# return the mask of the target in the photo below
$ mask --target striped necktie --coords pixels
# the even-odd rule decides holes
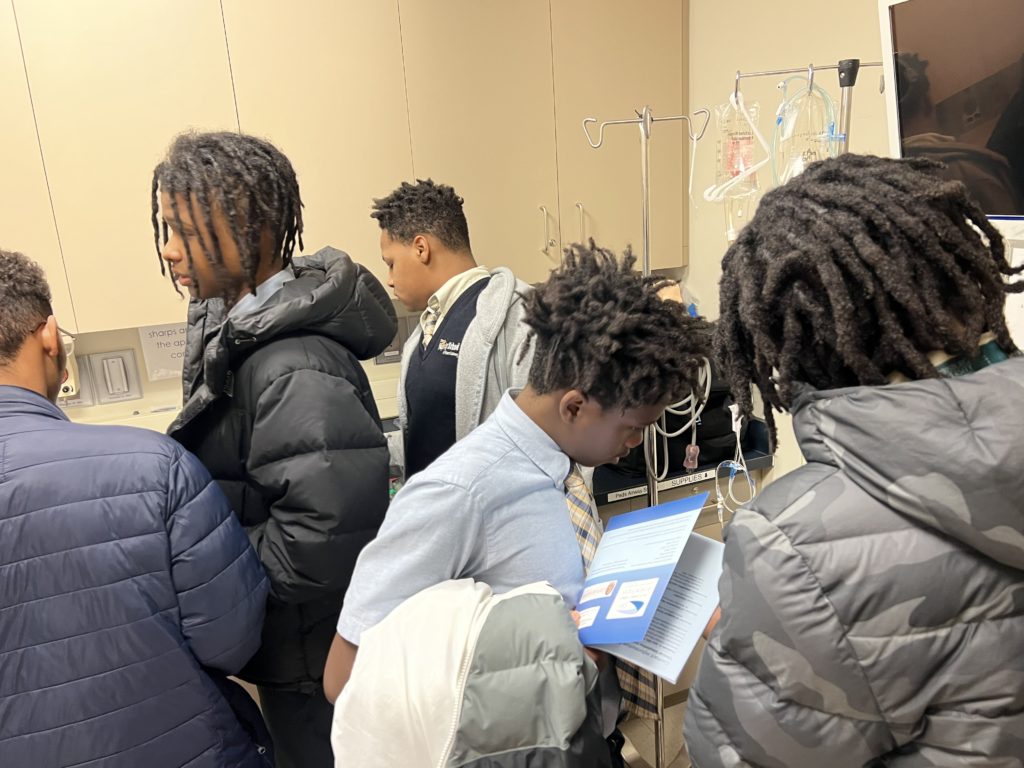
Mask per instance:
[[[425,311],[421,322],[422,326],[422,346],[425,350],[429,344],[436,329],[440,313],[439,310],[439,304],[436,299],[432,297],[431,302]]]
[[[596,515],[593,497],[583,478],[579,465],[574,462],[565,483],[566,500],[570,518],[580,549],[585,571],[589,571],[602,531]],[[651,673],[626,662],[616,659],[615,666],[625,706],[630,713],[645,719],[657,719],[657,678]]]

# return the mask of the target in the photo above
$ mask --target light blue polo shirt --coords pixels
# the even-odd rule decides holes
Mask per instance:
[[[362,550],[338,622],[338,634],[358,646],[362,632],[378,623],[403,601],[426,588],[450,579],[471,578],[488,584],[496,594],[537,581],[547,581],[560,592],[568,607],[574,607],[584,582],[582,558],[565,502],[564,484],[571,462],[554,441],[521,410],[510,394],[506,393],[490,418],[424,470],[414,476],[393,500],[377,538]]]

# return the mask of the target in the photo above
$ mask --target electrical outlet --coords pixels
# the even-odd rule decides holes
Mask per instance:
[[[73,354],[69,358],[69,378],[62,387],[60,396],[57,404],[64,409],[93,406],[95,402],[90,369],[87,358],[80,367],[77,358]],[[74,391],[65,393],[65,389],[74,378]],[[70,372],[72,363],[74,367],[74,373]]]
[[[60,397],[69,398],[73,398],[78,394],[79,388],[79,371],[76,359],[73,352],[67,356],[66,365],[66,377],[60,388]]]

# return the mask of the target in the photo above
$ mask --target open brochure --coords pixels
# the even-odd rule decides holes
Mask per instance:
[[[708,494],[704,494],[613,517],[602,537],[577,606],[581,641],[642,667],[675,683],[697,643],[718,602],[717,584],[722,570],[722,543],[691,533]]]

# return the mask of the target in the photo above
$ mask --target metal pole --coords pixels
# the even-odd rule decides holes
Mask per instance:
[[[642,275],[647,276],[651,275],[650,245],[650,182],[649,143],[653,118],[649,106],[645,106],[640,114],[639,124],[641,149],[642,238]],[[657,479],[652,467],[648,467],[648,501],[650,506],[658,504],[658,490]],[[656,449],[656,435],[653,426],[645,430],[645,436],[647,455],[651,449]]]
[[[849,130],[852,107],[853,88],[856,82],[861,64],[860,59],[847,59],[838,62],[839,77],[841,93],[841,100],[839,120],[840,152],[844,153],[848,152],[849,142]]]
[[[640,114],[639,124],[641,149],[642,221],[642,274],[647,277],[651,273],[650,236],[650,168],[649,143],[653,118],[649,105],[645,106]],[[657,718],[655,724],[655,768],[664,768],[667,764],[665,750],[664,715],[663,691],[661,678],[656,679]],[[655,506],[658,502],[658,481],[652,466],[647,466],[648,506]],[[645,430],[645,456],[651,456],[657,448],[656,434],[653,426]]]

